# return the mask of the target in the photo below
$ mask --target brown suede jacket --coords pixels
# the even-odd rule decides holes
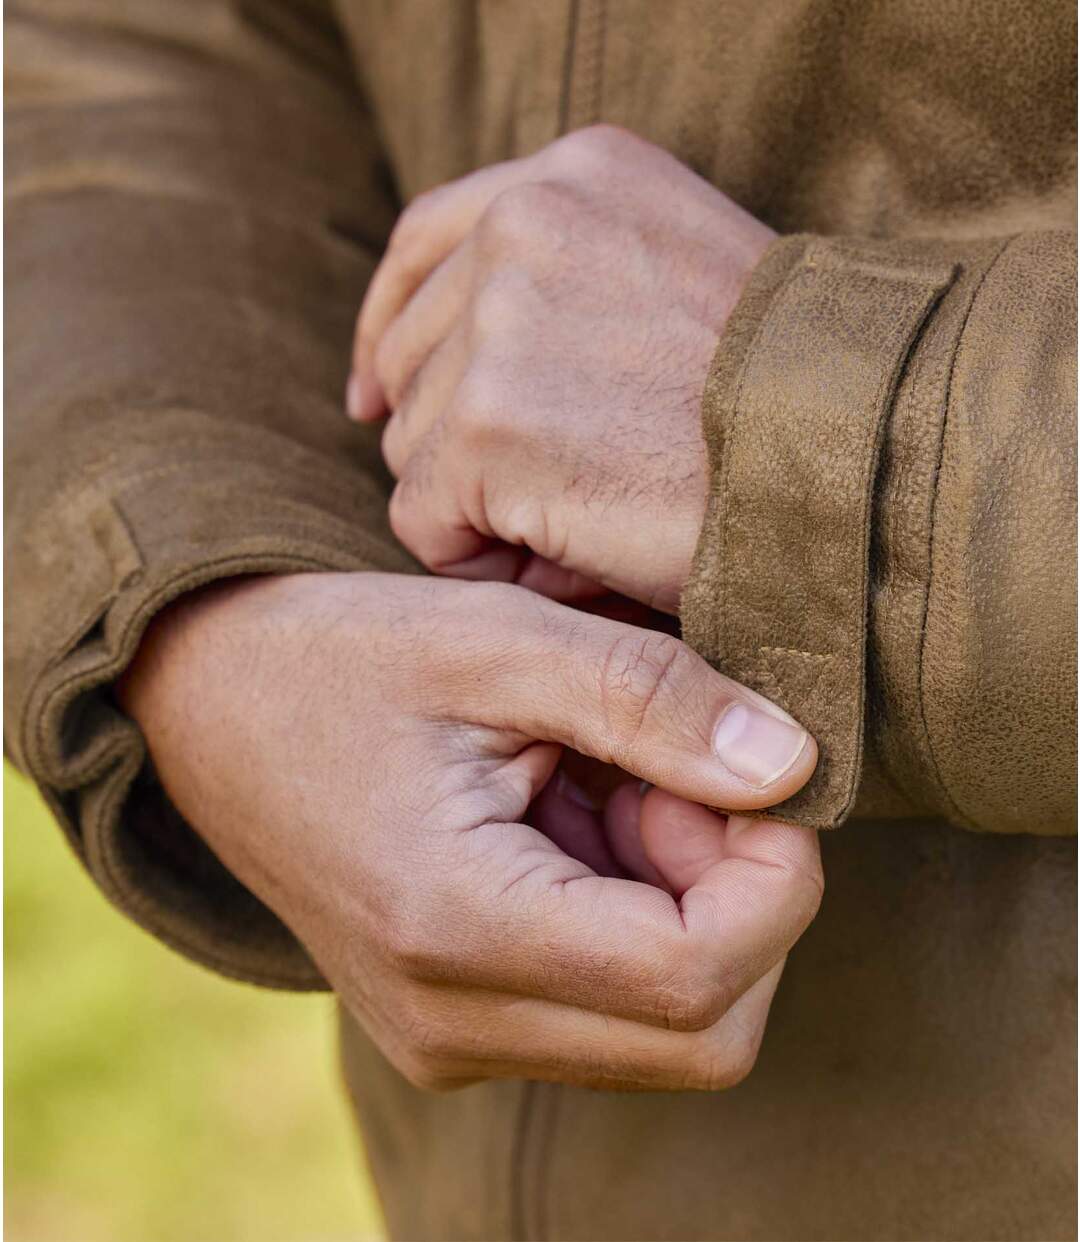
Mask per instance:
[[[419,191],[490,162],[531,152],[567,130],[605,119],[664,146],[782,234],[755,274],[724,334],[704,395],[703,419],[715,484],[682,614],[686,638],[721,668],[779,701],[817,735],[823,760],[812,782],[782,813],[816,827],[859,816],[925,816],[995,833],[1068,834],[1075,826],[1075,8],[1046,0],[989,5],[776,0],[499,3],[200,1],[31,0],[8,13],[7,601],[5,737],[8,754],[37,781],[90,873],[113,901],[164,940],[223,972],[278,985],[318,986],[312,967],[286,930],[227,874],[169,809],[146,770],[140,736],[109,695],[152,614],[176,595],[224,574],[312,569],[416,571],[386,525],[387,482],[374,435],[347,423],[340,408],[352,319],[398,209]]]

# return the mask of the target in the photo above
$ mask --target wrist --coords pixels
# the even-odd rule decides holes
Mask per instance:
[[[208,620],[244,597],[258,596],[276,577],[268,575],[251,575],[219,580],[186,593],[168,604],[151,619],[131,661],[115,683],[115,696],[122,709],[146,729],[171,675],[193,651],[198,641],[194,636]]]

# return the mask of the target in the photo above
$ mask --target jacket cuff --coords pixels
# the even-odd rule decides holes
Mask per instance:
[[[146,748],[136,724],[116,707],[110,687],[127,667],[151,618],[174,598],[212,581],[240,574],[316,571],[415,571],[416,565],[380,525],[386,498],[372,481],[264,429],[236,428],[228,432],[189,410],[153,416],[153,436],[124,456],[124,477],[110,477],[107,469],[75,494],[64,492],[8,550],[8,567],[24,601],[8,618],[5,746],[14,761],[37,782],[83,865],[113,903],[152,934],[197,961],[229,976],[270,986],[305,989],[325,986],[307,954],[280,920],[229,873],[171,806],[146,764]]]
[[[708,378],[702,410],[711,470],[710,497],[695,562],[682,602],[683,636],[720,670],[778,703],[816,736],[820,755],[819,766],[805,788],[769,813],[808,827],[827,828],[840,823],[853,807],[862,772],[866,707],[871,546],[876,482],[897,388],[914,345],[956,274],[955,266],[917,244],[881,246],[795,235],[774,243],[755,272],[725,329]]]

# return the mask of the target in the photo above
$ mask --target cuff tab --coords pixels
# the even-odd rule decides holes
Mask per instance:
[[[712,491],[694,571],[684,602],[684,633],[722,671],[772,699],[807,727],[817,740],[821,759],[813,778],[799,794],[769,812],[817,829],[837,825],[852,807],[862,765],[871,512],[881,441],[899,375],[926,318],[955,275],[952,266],[880,264],[855,243],[794,237],[775,243],[748,289],[720,343],[705,394],[703,416],[713,473]]]

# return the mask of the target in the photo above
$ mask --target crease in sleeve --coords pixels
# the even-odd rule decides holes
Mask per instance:
[[[225,975],[268,986],[307,990],[326,986],[306,952],[276,915],[234,878],[175,811],[145,766],[146,750],[139,729],[112,702],[108,689],[128,664],[150,619],[174,598],[213,581],[239,574],[410,569],[407,556],[388,543],[386,547],[345,517],[278,492],[246,491],[243,507],[206,476],[214,470],[199,462],[191,474],[174,465],[163,480],[152,473],[126,485],[95,486],[82,506],[66,499],[37,536],[12,549],[20,582],[42,581],[52,602],[44,632],[16,635],[18,645],[49,656],[44,663],[17,662],[20,684],[9,687],[9,705],[18,720],[12,758],[37,782],[77,856],[112,903],[145,929],[183,954]]]
[[[804,789],[768,813],[813,828],[830,828],[842,821],[853,805],[862,765],[865,699],[870,532],[875,481],[883,433],[904,363],[928,316],[956,274],[952,264],[879,260],[856,242],[794,237],[773,244],[721,340],[706,389],[702,416],[712,470],[712,488],[695,564],[682,604],[685,637],[720,670],[776,702],[816,736],[820,764]]]

